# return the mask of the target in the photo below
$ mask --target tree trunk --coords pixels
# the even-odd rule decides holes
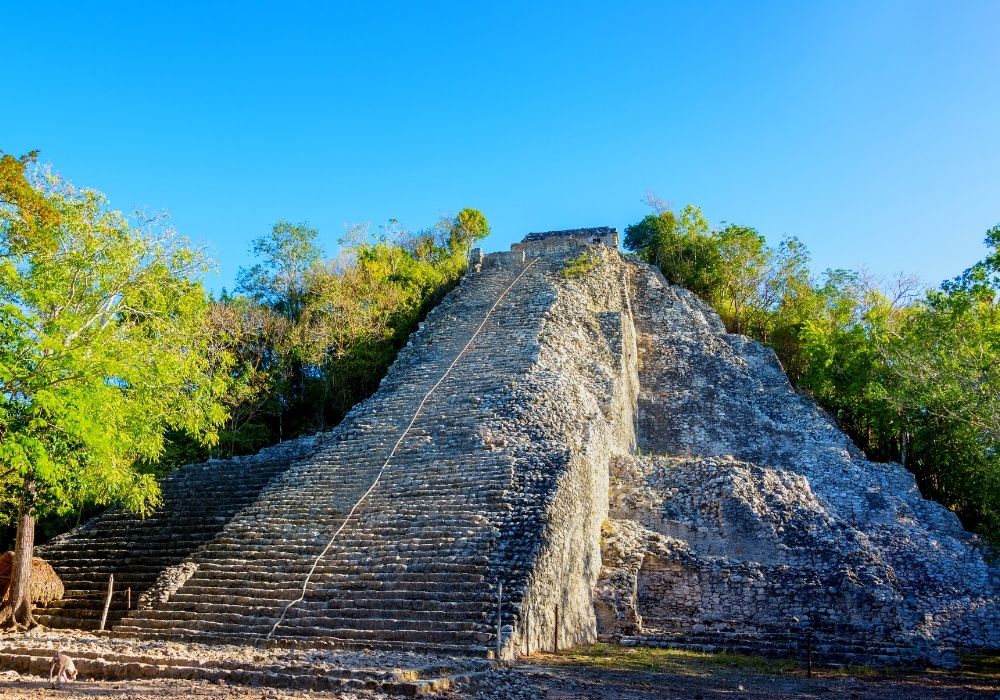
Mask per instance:
[[[8,608],[2,618],[16,627],[33,627],[36,623],[32,614],[31,595],[31,582],[32,562],[35,532],[35,519],[33,509],[29,506],[22,506],[22,512],[18,515],[16,540],[13,556],[10,584],[6,604]]]

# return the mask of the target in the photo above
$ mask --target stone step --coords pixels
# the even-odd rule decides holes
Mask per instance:
[[[40,551],[48,555],[51,560],[54,554],[64,554],[71,557],[86,552],[125,553],[135,549],[145,548],[151,551],[164,551],[163,556],[168,556],[171,550],[181,550],[192,551],[189,547],[196,546],[218,533],[221,528],[215,527],[201,530],[194,536],[169,529],[164,529],[134,537],[120,537],[112,534],[98,533],[93,537],[82,536],[74,540],[72,546],[63,546],[59,548],[40,548]]]
[[[478,617],[490,603],[489,599],[468,601],[464,600],[450,600],[416,599],[408,596],[404,598],[357,598],[351,597],[333,598],[320,602],[307,600],[299,605],[303,607],[314,607],[326,610],[346,611],[351,610],[419,611],[435,613],[459,613],[472,617]],[[194,612],[238,612],[252,605],[255,599],[232,596],[195,596],[176,593],[166,602],[161,605],[160,610],[186,610]]]
[[[442,600],[443,594],[439,589],[425,590],[406,590],[393,596],[380,591],[377,596],[373,596],[367,591],[357,592],[342,589],[333,593],[339,593],[339,597],[334,595],[326,599],[331,602],[348,601],[360,606],[382,603],[389,606],[402,607],[404,603],[422,607],[446,605],[453,606],[468,606],[471,610],[483,604],[491,604],[495,598],[491,592],[449,590],[446,600]],[[244,604],[257,598],[242,596],[235,593],[228,587],[192,586],[186,585],[171,596],[170,601],[190,605],[195,605],[201,602],[223,604]],[[289,599],[294,599],[302,589],[300,587],[293,589],[283,589],[292,594]]]
[[[420,653],[440,653],[463,656],[480,657],[492,656],[494,646],[481,644],[394,640],[362,640],[343,638],[330,633],[317,638],[284,635],[280,629],[266,642],[275,647],[305,648],[360,649],[398,650]],[[266,632],[232,632],[224,634],[174,627],[168,630],[151,630],[125,624],[116,627],[108,636],[128,638],[166,639],[192,643],[235,644],[258,644],[266,640]]]
[[[302,603],[292,611],[305,611],[300,614],[319,614],[330,616],[334,614],[346,618],[386,617],[399,619],[406,618],[451,622],[460,621],[481,621],[488,618],[483,606],[467,606],[440,604],[436,607],[414,607],[411,601],[403,601],[407,607],[383,603],[375,605],[321,604],[306,605]],[[281,611],[283,605],[263,606],[257,601],[242,603],[222,603],[206,602],[194,603],[171,600],[156,609],[133,614],[135,618],[142,617],[166,619],[195,619],[200,615],[232,615],[256,617]]]
[[[469,571],[447,569],[439,564],[434,567],[409,568],[404,564],[389,563],[383,564],[357,562],[353,563],[330,563],[316,566],[312,581],[332,582],[349,579],[364,582],[368,581],[375,582],[392,580],[421,583],[426,582],[468,584],[484,583],[489,572],[487,568],[468,567]],[[310,570],[309,566],[298,566],[284,570],[261,566],[240,567],[232,565],[210,566],[210,562],[202,562],[192,579],[224,581],[247,581],[246,572],[253,575],[252,582],[289,582],[304,581]]]
[[[209,664],[194,658],[166,658],[153,656],[100,653],[73,650],[73,657],[81,681],[90,680],[126,681],[153,678],[166,678],[236,684],[294,690],[358,692],[369,691],[411,697],[441,693],[450,689],[456,679],[468,675],[439,666],[431,670],[432,676],[408,669],[399,671],[352,667],[348,668],[296,666],[289,664],[247,665],[236,662],[217,661]],[[48,649],[7,649],[0,652],[0,668],[45,677],[49,671],[52,652]]]
[[[442,629],[439,622],[420,627],[405,627],[411,621],[385,620],[383,625],[374,625],[372,621],[366,621],[371,627],[355,628],[340,624],[340,618],[330,618],[330,626],[315,618],[299,620],[284,620],[280,627],[283,636],[298,638],[322,637],[333,636],[339,639],[376,642],[445,643],[451,644],[472,643],[486,644],[492,639],[490,631],[478,631],[471,625],[450,629]],[[151,631],[185,630],[223,636],[246,633],[262,636],[269,633],[275,621],[270,618],[244,618],[233,622],[202,618],[185,620],[144,618],[133,618],[114,628],[119,632],[132,632],[136,629]]]
[[[80,597],[65,598],[54,603],[45,609],[45,611],[57,611],[61,614],[67,615],[71,614],[75,611],[82,611],[87,612],[93,610],[99,610],[103,607],[104,595],[99,596],[95,595],[89,598],[80,596]],[[124,596],[118,597],[118,596],[113,597],[110,609],[116,610],[125,608],[125,601]],[[132,602],[134,607],[136,601],[134,597]]]
[[[327,575],[359,575],[364,578],[377,579],[389,575],[422,579],[432,575],[445,580],[453,579],[463,581],[481,580],[489,571],[488,565],[445,562],[435,559],[420,561],[393,560],[383,561],[373,558],[359,558],[351,561],[338,558],[325,558],[317,560],[313,558],[293,565],[275,561],[283,567],[278,571],[270,562],[245,561],[241,563],[204,561],[199,564],[198,572],[202,575],[248,573],[265,581],[268,577],[283,578],[304,576],[312,570]]]
[[[353,591],[378,592],[395,592],[402,595],[413,592],[437,592],[444,596],[460,591],[473,595],[483,592],[493,592],[493,583],[481,582],[468,582],[464,585],[442,585],[442,581],[432,578],[425,580],[400,580],[392,576],[381,580],[367,579],[359,576],[344,575],[341,581],[327,584],[323,581],[313,581],[308,589],[311,595],[317,595],[321,589],[329,596],[345,595]],[[240,593],[252,592],[259,595],[280,596],[284,593],[293,593],[292,598],[302,590],[302,579],[277,579],[270,582],[281,585],[263,586],[238,578],[234,573],[234,578],[192,578],[193,585],[203,589],[215,584],[215,588]],[[186,585],[180,590],[192,590]]]
[[[321,613],[293,608],[286,614],[282,627],[314,627],[326,629],[347,629],[378,630],[406,628],[418,625],[417,629],[429,629],[442,632],[486,631],[486,616],[482,613],[476,619],[464,613],[452,614],[423,611],[388,610],[359,610],[358,614],[348,615],[345,610],[337,610],[335,615],[328,611]],[[262,610],[243,609],[239,612],[224,612],[213,609],[203,612],[175,609],[160,609],[137,612],[129,616],[129,624],[141,623],[146,626],[154,626],[159,623],[183,623],[183,627],[189,624],[208,623],[228,625],[236,627],[243,625],[251,626],[273,624],[280,614],[281,608],[269,608]]]
[[[334,578],[338,575],[353,575],[364,570],[363,579],[380,579],[390,575],[422,580],[428,576],[436,576],[443,580],[454,580],[466,582],[482,581],[489,572],[488,565],[441,561],[437,558],[423,558],[375,560],[368,558],[348,559],[340,557],[329,557],[318,561],[314,558],[300,559],[294,562],[267,560],[219,561],[207,560],[199,563],[199,576],[214,576],[225,578],[229,575],[252,574],[260,580],[278,580],[304,578],[311,570],[322,576]],[[62,570],[58,573],[65,584],[101,588],[107,586],[108,574],[114,574],[118,585],[123,580],[136,581],[155,580],[164,567],[159,564],[151,563],[139,565],[134,564],[117,568],[102,568]]]

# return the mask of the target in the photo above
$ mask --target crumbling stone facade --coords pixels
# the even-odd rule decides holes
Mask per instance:
[[[790,386],[773,352],[748,338],[727,334],[717,316],[692,294],[667,284],[657,270],[634,264],[633,305],[639,348],[638,454],[614,459],[611,469],[612,497],[604,541],[605,567],[596,590],[601,634],[624,642],[777,653],[803,651],[811,643],[820,656],[861,661],[951,661],[953,648],[1000,646],[999,578],[985,545],[963,529],[953,513],[921,497],[912,475],[899,465],[869,462],[819,406]]]
[[[610,638],[624,642],[793,652],[805,634],[830,656],[946,660],[952,646],[998,646],[997,575],[980,543],[946,510],[921,498],[910,475],[898,466],[869,463],[817,405],[791,388],[772,352],[747,339],[727,334],[717,316],[689,293],[667,285],[657,271],[619,253],[617,231],[604,228],[530,234],[508,253],[473,254],[468,275],[415,332],[374,396],[355,407],[335,430],[252,458],[191,466],[165,482],[161,530],[113,513],[61,539],[46,551],[73,597],[51,621],[72,624],[68,611],[96,608],[109,570],[143,602],[139,609],[122,610],[117,632],[154,636],[294,640],[513,655]],[[198,527],[198,509],[185,501],[184,478],[222,503],[210,527]],[[567,275],[567,264],[585,252],[592,263]],[[249,481],[233,484],[233,475],[245,469]]]

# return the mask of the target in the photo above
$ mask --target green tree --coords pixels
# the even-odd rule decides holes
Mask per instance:
[[[29,244],[38,232],[39,227],[50,228],[58,222],[58,213],[42,194],[30,183],[26,175],[26,167],[37,160],[38,150],[17,158],[0,150],[0,209],[5,217],[7,232],[7,247],[14,249],[18,249]],[[37,246],[40,241],[33,241]]]
[[[319,399],[313,405],[325,407],[323,421],[337,420],[353,405],[376,389],[380,380],[420,318],[458,282],[467,264],[468,239],[454,236],[454,219],[441,222],[432,229],[411,236],[392,221],[375,236],[368,235],[366,227],[354,228],[338,259],[312,269],[307,277],[308,298],[299,334],[309,362],[319,370],[313,374],[322,382]],[[385,235],[391,227],[392,236]]]
[[[237,290],[242,292],[258,303],[268,306],[294,323],[301,312],[305,297],[304,282],[307,271],[322,260],[324,252],[316,243],[318,232],[304,224],[292,224],[287,221],[276,222],[268,235],[254,239],[252,246],[252,253],[262,259],[260,263],[239,272]]]
[[[320,265],[325,253],[317,242],[320,233],[304,224],[292,224],[287,221],[280,221],[274,224],[268,235],[254,239],[251,252],[261,260],[248,269],[240,268],[237,289],[254,302],[287,321],[285,331],[271,346],[271,354],[266,370],[270,384],[275,390],[274,399],[278,404],[277,414],[278,422],[276,434],[279,441],[290,435],[298,434],[308,425],[314,430],[324,427],[304,417],[308,410],[308,395],[312,379],[304,353],[308,338],[301,337],[306,328],[300,323],[308,301],[307,277],[311,269]]]
[[[721,261],[717,242],[710,233],[708,224],[699,208],[688,204],[679,216],[666,207],[657,213],[648,215],[639,222],[626,228],[624,244],[626,249],[635,252],[645,261],[658,267],[670,282],[684,287],[709,300],[718,288]]]
[[[265,306],[259,305],[244,297],[231,298],[227,296],[212,304],[207,320],[213,340],[213,355],[231,358],[230,387],[223,400],[228,416],[220,431],[219,446],[225,456],[252,453],[271,443],[273,435],[267,423],[277,417],[281,407],[276,397],[287,378],[284,372],[288,365],[278,360],[279,353],[288,348],[293,324],[287,319]]]
[[[0,481],[7,499],[2,517],[15,519],[17,532],[10,589],[3,608],[3,620],[20,626],[34,623],[28,598],[36,517],[67,512],[84,504],[120,504],[139,513],[148,513],[158,502],[158,485],[144,465],[162,454],[166,429],[182,430],[210,442],[226,415],[218,397],[225,393],[226,377],[208,355],[209,339],[202,329],[208,303],[198,278],[207,267],[203,255],[154,221],[139,226],[109,207],[101,194],[50,181],[42,195],[58,216],[37,222],[42,235],[20,240],[16,234],[23,221],[9,210],[0,211]]]
[[[451,250],[456,251],[467,251],[473,244],[489,235],[490,227],[486,218],[480,210],[472,208],[463,208],[455,217],[451,223],[448,242]]]
[[[821,304],[810,313],[802,314],[794,352],[785,352],[782,361],[797,368],[796,379],[798,386],[809,391],[823,406],[835,416],[840,424],[873,459],[892,459],[898,456],[900,418],[887,399],[891,382],[880,346],[889,336],[890,329],[898,324],[902,310],[893,306],[884,294],[856,273],[834,271],[827,273],[825,283],[817,291]]]
[[[754,229],[745,226],[729,225],[718,234],[717,239],[720,260],[719,269],[719,285],[714,295],[724,311],[723,316],[727,326],[735,333],[747,334],[751,323],[756,319],[758,329],[762,324],[755,316],[766,311],[771,300],[767,297],[772,290],[769,282],[772,255],[763,237]]]
[[[625,247],[661,270],[668,281],[688,289],[715,306],[729,329],[736,333],[751,334],[766,341],[783,298],[797,285],[808,284],[808,254],[801,242],[794,238],[783,240],[776,249],[768,246],[763,236],[751,227],[730,224],[720,231],[711,230],[700,208],[689,204],[677,215],[659,200],[652,200],[656,213],[648,215],[639,222],[626,228]]]
[[[786,239],[776,248],[771,248],[757,230],[749,227],[731,224],[711,236],[718,252],[717,286],[709,295],[719,308],[728,328],[736,333],[753,335],[767,343],[775,315],[781,303],[797,284],[808,281],[808,254],[802,244],[795,238]]]
[[[908,450],[907,466],[913,470],[924,490],[960,514],[964,520],[1000,545],[1000,300],[1000,225],[987,232],[986,243],[991,249],[990,254],[960,276],[930,291],[881,349],[893,380],[889,397],[894,408],[907,420],[904,428]]]
[[[479,210],[468,208],[412,235],[395,218],[373,229],[366,224],[351,227],[340,241],[340,255],[324,262],[316,230],[279,221],[268,235],[253,242],[253,251],[260,259],[253,267],[239,271],[239,291],[244,295],[217,301],[212,315],[219,329],[214,334],[237,360],[231,379],[237,389],[228,404],[230,419],[222,430],[223,453],[246,451],[260,446],[265,439],[275,441],[332,426],[358,401],[372,393],[418,321],[458,281],[466,267],[469,246],[489,233],[489,223]],[[199,452],[182,438],[177,440],[176,459]]]

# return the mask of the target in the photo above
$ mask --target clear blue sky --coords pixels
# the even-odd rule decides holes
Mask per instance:
[[[528,231],[598,225],[625,226],[646,214],[642,196],[649,189],[675,204],[698,203],[713,223],[724,220],[754,225],[772,241],[797,234],[813,253],[816,268],[866,266],[876,273],[915,272],[928,284],[953,276],[983,255],[982,234],[1000,218],[1000,1],[946,2],[637,2],[465,2],[451,3],[312,3],[104,3],[8,2],[0,13],[5,69],[0,89],[0,149],[17,154],[34,148],[74,183],[104,190],[117,208],[168,209],[182,233],[213,245],[222,270],[211,286],[231,285],[237,267],[247,262],[249,241],[282,217],[318,227],[331,253],[345,223],[397,218],[415,230],[467,205],[483,209],[494,227],[486,248],[501,250]]]

